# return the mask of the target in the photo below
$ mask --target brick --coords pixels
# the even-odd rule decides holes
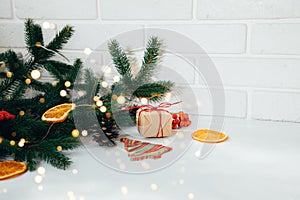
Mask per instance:
[[[192,0],[173,0],[171,4],[169,1],[147,0],[129,0],[125,1],[121,0],[100,0],[100,14],[102,19],[109,20],[166,20],[164,19],[173,20],[177,20],[192,19]]]
[[[0,0],[1,9],[0,16],[0,20],[1,18],[4,19],[12,18],[12,13],[11,0]]]
[[[19,47],[25,47],[24,28],[24,24],[22,23],[18,23],[12,22],[14,23],[0,23],[0,38],[2,38],[0,41],[0,47],[12,48]],[[42,32],[43,30],[44,41],[46,45],[53,37],[54,37],[56,32],[55,30],[47,29],[48,30],[43,29]]]
[[[174,82],[178,84],[184,85],[193,84],[194,82],[195,73],[193,63],[191,63],[187,62],[184,58],[173,56],[165,55],[162,59],[162,60],[159,66],[158,65],[156,76],[157,80],[169,80]]]
[[[25,1],[21,0],[15,0],[15,5],[16,13],[17,17],[24,19],[24,18],[43,19],[97,19],[97,0],[87,0],[83,1],[77,0],[56,0],[52,1],[42,0],[29,0]]]
[[[300,59],[295,59],[263,58],[229,58],[211,57],[212,60],[217,71],[221,77],[222,81],[225,86],[234,86],[257,87],[280,88],[286,88],[295,89],[300,88]],[[204,66],[208,65],[204,62],[200,62],[203,61],[199,59],[197,66]],[[200,81],[201,85],[205,85],[204,78],[201,78]]]
[[[106,46],[108,41],[114,38],[118,40],[120,44],[124,49],[128,48],[130,49],[135,48],[139,48],[144,46],[144,31],[142,30],[143,26],[141,25],[128,25],[124,24],[120,25],[106,25],[86,24],[82,24],[72,23],[71,26],[74,26],[75,33],[68,44],[66,45],[66,49],[78,49],[82,50],[86,48],[90,48],[93,50],[97,49],[99,51],[105,51],[107,50]],[[60,29],[66,24],[58,24],[58,29]]]
[[[300,93],[280,92],[255,91],[253,94],[252,105],[252,118],[256,119],[269,120],[285,121],[300,122]]]
[[[300,33],[300,23],[293,24],[257,24],[253,26],[252,32],[251,49],[253,53],[260,54],[300,54],[300,41],[299,37]]]
[[[187,53],[205,53],[203,52],[212,53],[242,53],[245,51],[246,31],[246,26],[242,24],[238,24],[218,25],[219,24],[209,25],[198,24],[194,25],[169,25],[149,26],[146,30],[146,38],[152,35],[156,35],[163,39],[166,46],[169,49],[176,52]]]
[[[194,114],[210,116],[221,116],[242,118],[246,118],[247,106],[247,96],[246,92],[242,91],[229,90],[211,89],[212,90],[205,89],[188,87],[184,86],[184,87],[179,86],[176,90],[172,92],[174,97],[171,100],[171,102],[182,100],[182,110],[186,111],[187,113]]]
[[[24,28],[23,24],[19,23],[0,23],[0,39],[1,37],[0,43],[0,47],[5,47],[9,48],[14,47],[23,47],[25,46],[24,37]]]
[[[198,19],[267,19],[290,18],[300,18],[300,2],[296,0],[268,0],[264,1],[250,0],[226,0],[222,1],[216,0],[198,0],[197,5],[197,15]]]

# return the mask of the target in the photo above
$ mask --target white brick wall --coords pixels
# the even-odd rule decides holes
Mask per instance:
[[[69,58],[73,59],[78,56],[84,59],[83,49],[87,47],[93,49],[98,47],[96,56],[97,62],[110,62],[110,57],[105,52],[105,41],[115,36],[125,48],[138,48],[145,45],[147,38],[151,35],[157,35],[163,39],[167,48],[173,50],[190,59],[191,64],[175,56],[168,56],[162,65],[172,68],[172,75],[164,68],[157,74],[158,78],[171,79],[183,86],[190,84],[196,94],[198,94],[201,100],[200,114],[211,115],[213,107],[210,95],[206,88],[205,77],[193,70],[193,65],[201,67],[215,67],[221,77],[225,91],[225,116],[254,119],[300,122],[300,0],[294,0],[142,0],[88,0],[84,1],[74,0],[55,0],[51,1],[41,0],[0,0],[0,53],[9,48],[14,48],[18,51],[24,51],[24,34],[23,19],[32,18],[41,24],[46,21],[56,23],[56,28],[52,30],[45,30],[46,36],[45,41],[49,41],[62,26],[68,24],[74,26],[76,31],[74,36],[66,46],[64,52]],[[207,52],[214,63],[214,66],[206,58],[202,60],[194,49],[198,45]],[[194,42],[188,43],[173,36],[172,31],[182,34]],[[171,31],[158,32],[158,28],[167,29]],[[214,85],[217,91],[220,85]],[[187,93],[186,101],[190,100]],[[192,90],[182,90],[188,93]],[[97,46],[104,42],[102,47]],[[121,37],[116,35],[123,33]]]

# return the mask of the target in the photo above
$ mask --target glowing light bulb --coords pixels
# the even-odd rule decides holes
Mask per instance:
[[[43,179],[41,175],[36,175],[34,179],[36,183],[41,183]]]
[[[103,101],[99,100],[96,102],[97,107],[98,106],[99,107],[103,105]]]
[[[31,84],[31,79],[27,78],[25,81],[25,82],[27,85]]]
[[[41,77],[41,72],[37,69],[33,70],[32,70],[30,74],[32,78],[32,79],[37,80]]]
[[[193,198],[194,200],[194,194],[193,193],[189,193],[188,196],[188,198],[192,200]]]
[[[71,82],[70,81],[66,81],[64,84],[66,88],[67,86],[67,88],[71,86]]]
[[[114,82],[119,82],[120,81],[120,77],[116,75],[116,76],[113,77]]]
[[[157,184],[152,184],[151,183],[150,188],[155,191],[155,190],[159,189],[158,188]]]
[[[79,135],[80,134],[78,129],[76,129],[72,130],[72,133],[71,133],[74,138],[78,137]]]
[[[25,114],[25,113],[22,109],[19,113],[20,116],[24,116]]]
[[[83,130],[81,133],[81,135],[85,137],[86,136],[88,135],[88,131],[87,130]]]
[[[24,147],[24,142],[20,141],[18,143],[19,148],[20,147]]]
[[[11,73],[13,72],[7,72],[6,74],[7,78],[11,78],[13,74]]]
[[[122,186],[121,188],[121,192],[123,195],[127,195],[128,193],[128,188],[126,186]]]
[[[44,167],[39,167],[37,170],[38,174],[43,175],[45,174],[46,170]]]
[[[61,90],[60,93],[61,98],[62,97],[66,97],[67,95],[67,91],[65,90]]]
[[[124,104],[126,100],[124,96],[120,95],[117,99],[117,102],[120,104]]]
[[[107,88],[108,87],[108,83],[105,81],[104,81],[101,83],[102,87]]]
[[[38,188],[39,191],[42,191],[43,190],[43,186],[41,185],[39,185]]]
[[[61,146],[57,146],[57,151],[62,151],[62,147]]]
[[[50,27],[50,23],[46,21],[42,23],[44,24],[42,25],[44,29],[49,29]]]
[[[106,113],[107,109],[105,106],[101,106],[100,109],[100,111],[104,113],[105,111]]]
[[[148,99],[143,97],[143,98],[140,99],[142,105],[143,104],[148,104]]]
[[[93,51],[89,48],[85,48],[84,51],[84,52],[86,55],[90,55],[92,52]]]
[[[56,25],[57,24],[51,23],[50,22],[49,29],[55,29]]]
[[[39,101],[41,103],[45,103],[45,98],[40,98]]]
[[[94,96],[93,100],[96,102],[99,101],[99,97],[98,96]]]

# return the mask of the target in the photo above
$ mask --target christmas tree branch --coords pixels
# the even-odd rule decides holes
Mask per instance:
[[[142,65],[140,70],[135,78],[135,83],[141,85],[150,81],[151,76],[152,76],[157,65],[158,59],[159,59],[160,49],[162,45],[162,42],[157,38],[159,37],[151,37],[149,41],[148,42],[147,47],[144,53],[144,57]]]

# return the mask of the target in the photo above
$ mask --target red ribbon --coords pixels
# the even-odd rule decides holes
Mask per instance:
[[[155,110],[167,108],[172,106],[173,105],[181,103],[181,101],[179,101],[177,102],[171,103],[167,102],[163,102],[157,106],[153,106],[149,104],[148,104],[137,106],[132,107],[128,108],[123,108],[123,110],[130,110],[134,109],[139,108],[150,110]]]

